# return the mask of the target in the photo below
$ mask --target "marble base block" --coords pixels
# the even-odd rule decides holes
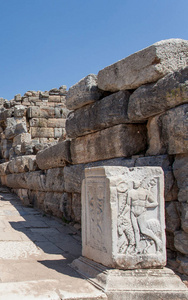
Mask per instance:
[[[160,268],[166,265],[165,227],[164,214],[164,176],[161,167],[137,167],[133,168],[121,167],[106,167],[101,167],[89,168],[85,170],[85,178],[82,185],[82,256],[111,268],[126,269]]]

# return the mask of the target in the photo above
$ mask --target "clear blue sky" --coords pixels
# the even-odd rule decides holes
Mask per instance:
[[[9,100],[19,93],[23,94],[28,90],[46,90],[63,85],[71,86],[82,78],[91,73],[97,74],[99,70],[117,61],[162,39],[175,38],[188,39],[188,0],[65,0],[0,0],[0,96]]]

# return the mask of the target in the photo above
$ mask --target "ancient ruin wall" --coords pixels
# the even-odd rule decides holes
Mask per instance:
[[[124,59],[100,71],[97,76],[90,74],[72,87],[66,93],[65,88],[35,95],[26,93],[24,97],[16,96],[14,101],[8,102],[2,100],[1,119],[1,151],[2,163],[0,167],[1,182],[14,190],[20,197],[25,204],[33,205],[68,222],[74,222],[75,226],[79,227],[81,216],[81,184],[85,168],[93,166],[159,166],[163,168],[165,179],[166,226],[168,263],[171,267],[188,276],[188,204],[187,199],[188,173],[188,150],[187,127],[188,99],[188,41],[173,39],[159,42]]]

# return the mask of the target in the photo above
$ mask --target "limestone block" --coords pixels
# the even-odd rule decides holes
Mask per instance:
[[[38,169],[38,167],[36,163],[36,156],[34,155],[27,155],[23,156],[19,156],[14,158],[13,160],[9,161],[8,168],[11,174],[12,173],[16,173],[29,172],[34,171]]]
[[[54,138],[60,138],[62,135],[64,131],[63,132],[63,128],[54,128]]]
[[[66,108],[60,106],[56,106],[54,109],[54,117],[57,118],[64,118],[62,119],[66,118],[69,112],[70,111]]]
[[[186,255],[188,255],[188,233],[186,233],[182,231],[179,231],[175,232],[174,244],[176,249],[180,252]]]
[[[170,232],[174,233],[175,231],[179,230],[181,225],[180,212],[180,203],[176,201],[171,201],[173,202],[167,202],[165,206],[165,211],[166,229],[169,233]]]
[[[73,193],[81,193],[81,185],[85,175],[84,170],[87,168],[95,167],[100,166],[119,166],[134,167],[135,161],[135,159],[116,158],[114,159],[113,159],[98,161],[85,164],[71,165],[65,166],[64,169],[65,190],[66,192]]]
[[[11,118],[7,118],[7,122],[6,120],[7,126],[4,132],[5,134],[5,138],[8,139],[12,139],[17,135],[23,133],[27,133],[27,129],[26,122],[25,118],[20,119]]]
[[[48,100],[49,102],[53,102],[57,103],[61,102],[61,99],[60,95],[49,95]]]
[[[10,172],[8,168],[8,166],[9,162],[3,162],[5,163],[1,163],[0,166],[0,176],[3,176],[9,174]]]
[[[31,135],[32,139],[35,138],[54,138],[54,130],[53,128],[37,127],[31,127]]]
[[[185,155],[176,155],[175,160],[173,166],[173,172],[176,179],[179,190],[178,195],[178,200],[181,202],[187,202],[188,204],[188,196],[187,198],[188,192],[188,154],[183,154]]]
[[[62,198],[61,196],[60,206],[60,210],[63,214],[63,216],[67,221],[71,221],[71,217],[72,205],[72,195],[69,193],[63,193]]]
[[[66,162],[71,162],[70,149],[70,141],[68,140],[66,140],[48,148],[41,151],[37,153],[36,158],[37,163],[40,169],[44,170],[45,169],[49,169],[58,167],[62,167],[66,165]]]
[[[73,164],[84,163],[101,160],[125,156],[123,157],[127,157],[138,153],[145,150],[146,146],[146,130],[145,125],[131,125],[124,124],[122,125],[117,125],[110,128],[105,129],[101,131],[78,138],[71,141],[71,156]]]
[[[51,126],[47,126],[48,120],[44,118],[33,118],[29,120],[30,127],[40,127],[38,128],[45,127],[49,127]]]
[[[181,203],[181,225],[183,230],[187,233],[188,233],[188,203]]]
[[[30,143],[31,141],[31,137],[30,133],[22,133],[18,135],[13,138],[13,145],[12,143],[13,147],[14,147],[18,145],[22,145],[22,143]]]
[[[44,201],[43,206],[44,204],[44,211],[47,212],[47,213],[61,218],[62,217],[62,213],[60,209],[60,203],[62,196],[62,194],[61,193],[57,193],[49,192],[45,194]]]
[[[29,119],[32,118],[53,118],[54,116],[54,109],[53,107],[49,107],[41,106],[40,108],[35,106],[31,107],[30,106],[27,110],[27,116]]]
[[[93,74],[89,74],[89,75],[82,79],[68,90],[66,97],[66,105],[68,109],[73,110],[77,109],[87,104],[92,103],[98,100],[102,97],[102,91],[99,90],[97,84],[97,76]]]
[[[73,215],[72,219],[76,222],[80,223],[81,221],[81,194],[75,193],[73,193],[72,196],[72,201],[71,206],[73,214]]]
[[[14,108],[14,117],[18,118],[22,117],[26,115],[26,107],[23,105],[15,105]]]
[[[52,118],[54,119],[48,119],[47,122],[47,127],[54,128],[65,128],[65,125],[66,119],[58,119]]]
[[[21,94],[18,94],[14,96],[14,101],[18,101],[18,102],[22,100]]]
[[[170,39],[168,40],[164,40],[156,43],[117,62],[116,63],[105,68],[98,73],[98,86],[101,90],[116,92],[114,91],[129,89],[134,89],[138,87],[143,84],[154,82],[171,72],[184,67],[188,64],[188,41],[179,39]]]
[[[158,156],[153,156],[141,157],[137,158],[134,166],[138,167],[145,166],[158,166],[162,168],[164,173],[165,185],[164,195],[165,197],[165,201],[170,201],[177,200],[178,196],[178,190],[176,182],[174,178],[174,177],[171,165],[172,163],[172,158],[167,155],[160,155]]]
[[[148,130],[149,148],[146,155],[157,155],[166,153],[171,154],[179,154],[188,152],[188,124],[187,120],[188,104],[184,104],[169,110],[165,113],[154,117],[150,119],[147,126]]]
[[[63,168],[55,168],[47,170],[46,170],[43,175],[40,176],[41,178],[42,187],[44,191],[47,191],[60,192],[58,193],[63,192],[65,191],[64,184],[64,177]]]
[[[128,109],[128,116],[131,121],[136,122],[142,121],[147,119],[150,117],[165,111],[178,105],[188,102],[188,67],[181,70],[167,75],[155,83],[154,84],[144,85],[138,88],[130,97]]]
[[[28,98],[29,102],[34,102],[34,103],[38,101],[39,101],[39,95],[37,96],[29,96],[29,100]]]
[[[82,255],[106,266],[124,269],[135,269],[161,267],[166,264],[165,233],[164,208],[164,183],[163,172],[160,167],[143,167],[137,168],[115,167],[99,167],[97,168],[89,168],[85,170],[85,179],[82,186]]]
[[[130,93],[126,91],[120,91],[104,98],[101,100],[89,105],[85,106],[70,113],[67,118],[66,123],[66,129],[67,135],[71,138],[73,138],[87,134],[92,132],[101,130],[118,124],[129,123],[127,115],[127,110]]]

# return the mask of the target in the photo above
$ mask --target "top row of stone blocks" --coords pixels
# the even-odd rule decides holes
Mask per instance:
[[[140,51],[133,54],[128,57],[113,64],[105,68],[98,73],[98,87],[104,91],[108,91],[115,92],[119,90],[131,89],[135,89],[140,86],[144,84],[154,82],[166,75],[168,73],[179,69],[185,67],[188,63],[188,41],[180,39],[171,39],[158,42]]]
[[[113,92],[124,90],[135,89],[144,84],[154,82],[163,77],[170,72],[178,70],[188,65],[188,41],[180,39],[168,39],[156,43],[117,62],[99,71],[98,76],[91,74],[81,80],[70,88],[66,97],[66,104],[68,109],[73,110],[77,109],[83,106],[94,102],[104,97],[104,91]]]

